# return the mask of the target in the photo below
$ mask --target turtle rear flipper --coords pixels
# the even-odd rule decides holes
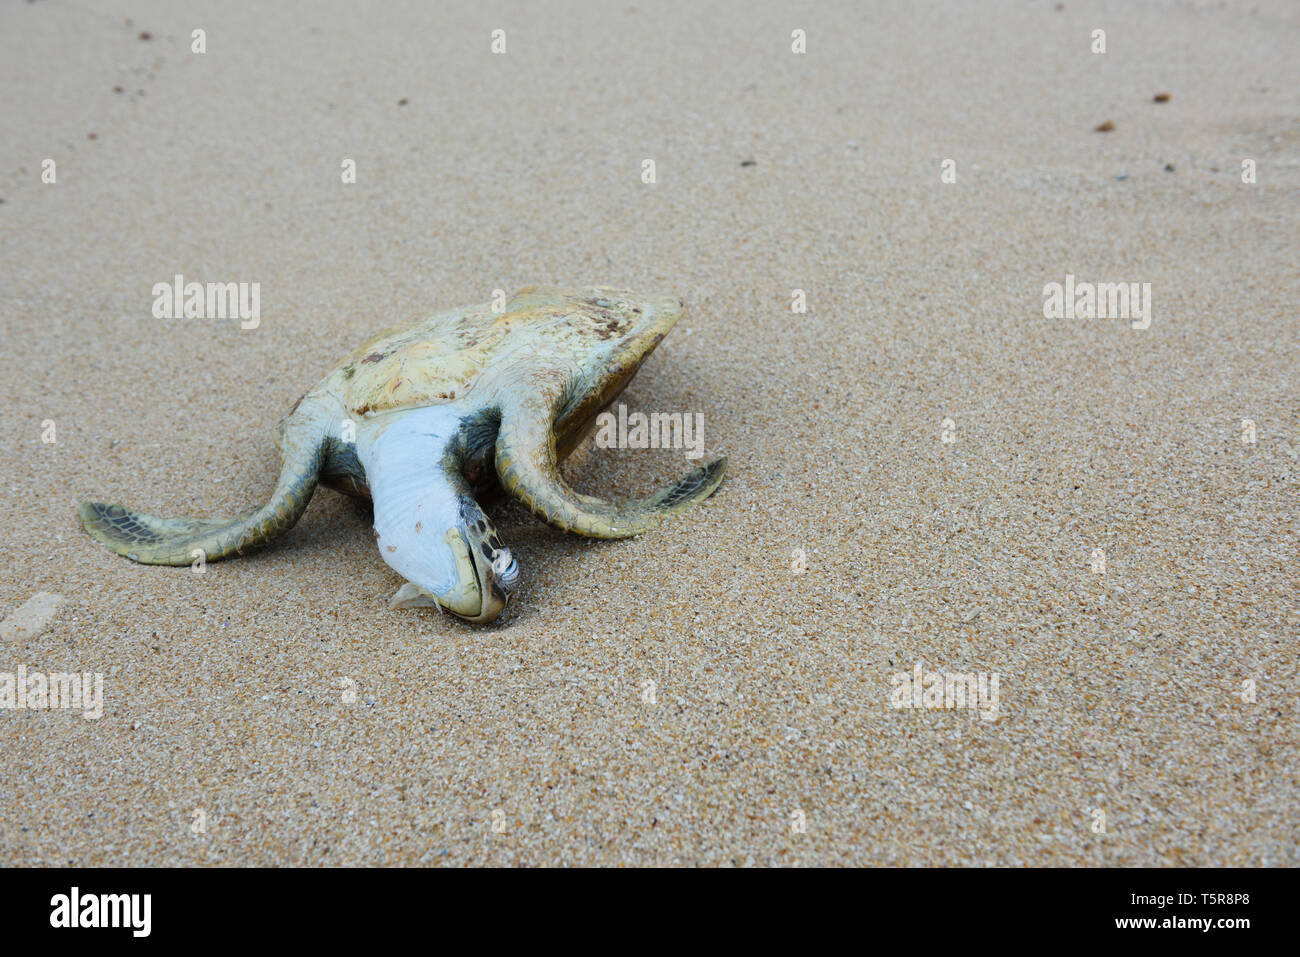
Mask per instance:
[[[665,518],[685,510],[712,494],[720,483],[727,464],[725,456],[686,473],[680,480],[644,499],[615,503],[579,493],[569,487],[558,470],[555,436],[551,418],[533,403],[503,412],[496,448],[496,466],[504,489],[524,503],[543,520],[563,530],[597,538],[615,539],[634,536],[656,526]]]
[[[283,464],[279,480],[270,500],[264,505],[229,519],[161,518],[133,512],[119,505],[86,502],[78,509],[83,526],[90,536],[115,553],[143,564],[180,566],[192,563],[201,549],[204,561],[213,561],[253,549],[284,533],[301,517],[315,489],[323,454],[320,435],[303,420],[297,429],[287,429],[282,445]]]

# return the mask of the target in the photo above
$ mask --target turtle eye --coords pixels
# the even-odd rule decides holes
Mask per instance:
[[[504,588],[510,588],[517,582],[519,575],[519,569],[518,564],[511,554],[508,548],[496,550],[492,558],[492,567],[495,578]]]

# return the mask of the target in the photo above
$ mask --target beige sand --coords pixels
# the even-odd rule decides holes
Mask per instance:
[[[49,710],[0,711],[0,864],[1300,864],[1297,637],[1297,213],[1300,209],[1300,16],[1290,3],[943,4],[681,4],[223,4],[193,15],[172,2],[43,2],[0,7],[0,285],[5,492],[0,618],[42,591],[67,598],[43,633],[4,640],[0,670],[103,672],[104,717]],[[674,288],[691,310],[626,394],[632,409],[703,412],[709,452],[730,455],[730,475],[713,500],[638,541],[594,544],[550,530],[513,504],[496,509],[525,576],[501,626],[476,630],[430,612],[388,612],[398,580],[375,552],[365,508],[325,490],[277,547],[205,571],[135,566],[93,545],[74,520],[79,501],[106,498],[160,514],[228,515],[264,500],[278,471],[269,429],[296,397],[365,336],[417,312],[472,302],[540,280]],[[152,285],[174,277],[261,283],[261,324],[152,318]],[[1000,675],[998,721],[959,711],[893,709],[890,678],[924,668]],[[1082,280],[1152,283],[1153,324],[1042,317],[1044,284]],[[679,451],[583,451],[569,475],[587,490],[639,494],[687,468]],[[791,53],[791,30],[807,30],[807,54]],[[206,29],[207,53],[189,52],[193,28]],[[1107,53],[1090,52],[1092,29],[1107,30]],[[42,159],[57,161],[57,183],[40,183]],[[791,313],[793,289],[807,292],[809,312]],[[495,28],[506,30],[506,55],[489,51]]]

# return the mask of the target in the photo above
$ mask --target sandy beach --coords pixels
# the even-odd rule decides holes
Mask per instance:
[[[0,865],[1300,865],[1299,538],[1300,12],[1292,2],[686,3],[187,3],[43,0],[0,7],[0,381],[5,529],[0,550],[0,674],[100,674],[101,708],[0,707]],[[155,515],[232,516],[268,499],[280,467],[270,431],[295,400],[365,338],[411,317],[548,282],[674,291],[688,310],[621,398],[629,410],[701,413],[706,454],[731,463],[715,496],[638,539],[593,542],[550,528],[511,500],[489,509],[523,576],[502,619],[480,628],[432,610],[388,610],[401,579],[378,555],[367,505],[321,488],[294,530],[258,553],[194,570],[136,565],[97,546],[76,519],[81,501],[118,502]],[[598,448],[589,440],[564,467],[577,489],[614,498],[643,495],[696,465],[677,449]],[[152,288],[175,278],[259,284],[258,320],[156,317]],[[924,698],[933,673],[986,680],[982,710]],[[1080,284],[1123,284],[1130,316],[1087,310]],[[1070,316],[1048,317],[1052,284],[1070,285]]]

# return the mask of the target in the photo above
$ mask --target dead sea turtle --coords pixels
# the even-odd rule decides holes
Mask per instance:
[[[709,496],[721,481],[727,460],[720,457],[646,499],[616,504],[572,491],[561,477],[557,464],[578,445],[601,410],[615,399],[682,314],[683,303],[674,296],[644,296],[605,287],[573,289],[538,286],[523,289],[500,310],[486,304],[438,313],[370,340],[334,369],[280,421],[274,434],[284,465],[270,502],[232,519],[155,518],[112,505],[85,502],[79,510],[86,532],[114,552],[145,564],[183,565],[241,554],[286,532],[302,514],[318,482],[345,493],[373,498],[379,554],[408,582],[392,597],[392,607],[441,606],[470,621],[491,622],[502,610],[520,571],[475,498],[498,485],[554,527],[597,538],[622,538],[638,534]]]

